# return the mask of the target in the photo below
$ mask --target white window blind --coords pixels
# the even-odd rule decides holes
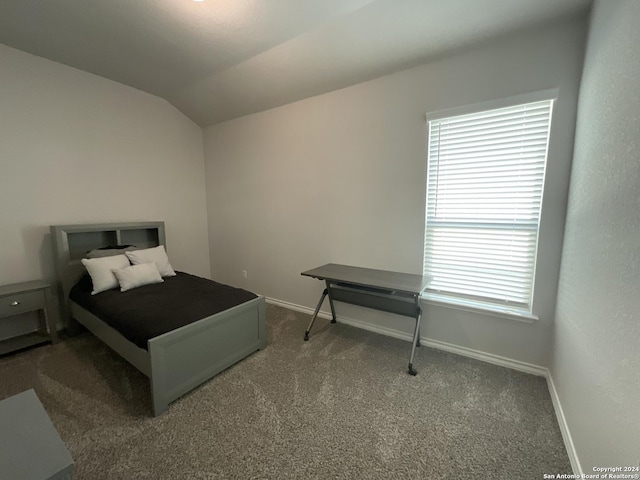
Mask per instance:
[[[485,303],[505,305],[531,310],[540,214],[553,99],[486,111],[429,120],[429,143],[424,258],[424,271],[433,277],[428,292]]]

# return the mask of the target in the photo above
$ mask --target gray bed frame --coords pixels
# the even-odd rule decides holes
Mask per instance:
[[[119,223],[51,226],[63,324],[67,328],[73,327],[75,320],[83,325],[106,344],[150,379],[153,415],[157,416],[168,409],[169,403],[256,351],[266,347],[265,300],[262,296],[232,308],[148,340],[148,351],[137,346],[99,318],[68,298],[70,290],[86,271],[80,260],[88,250],[113,245],[131,244],[139,248],[148,248],[166,244],[164,222],[137,222],[132,223]]]

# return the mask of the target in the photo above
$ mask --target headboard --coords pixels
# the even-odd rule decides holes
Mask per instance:
[[[68,296],[71,289],[87,271],[80,261],[89,250],[115,245],[134,245],[139,248],[149,248],[161,245],[166,245],[165,230],[164,222],[128,222],[123,223],[88,224],[70,225],[56,225],[50,227],[54,253],[54,261],[56,269],[63,323],[66,328],[69,324],[69,301]]]

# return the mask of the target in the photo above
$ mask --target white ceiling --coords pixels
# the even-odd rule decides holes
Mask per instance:
[[[199,2],[188,0],[0,0],[0,42],[13,47],[120,82],[165,98],[197,123],[203,126],[263,110],[360,82],[520,29],[536,26],[560,17],[580,14],[589,8],[592,0],[204,0]]]

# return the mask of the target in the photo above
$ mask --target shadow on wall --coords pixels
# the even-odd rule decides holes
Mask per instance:
[[[49,226],[33,225],[35,226],[27,226],[22,229],[22,240],[25,248],[25,252],[38,252],[37,255],[41,273],[28,280],[41,279],[51,284],[52,304],[48,314],[52,315],[58,330],[62,329],[60,308],[59,293],[57,283],[57,276],[55,268],[54,256],[51,235],[49,232]]]

